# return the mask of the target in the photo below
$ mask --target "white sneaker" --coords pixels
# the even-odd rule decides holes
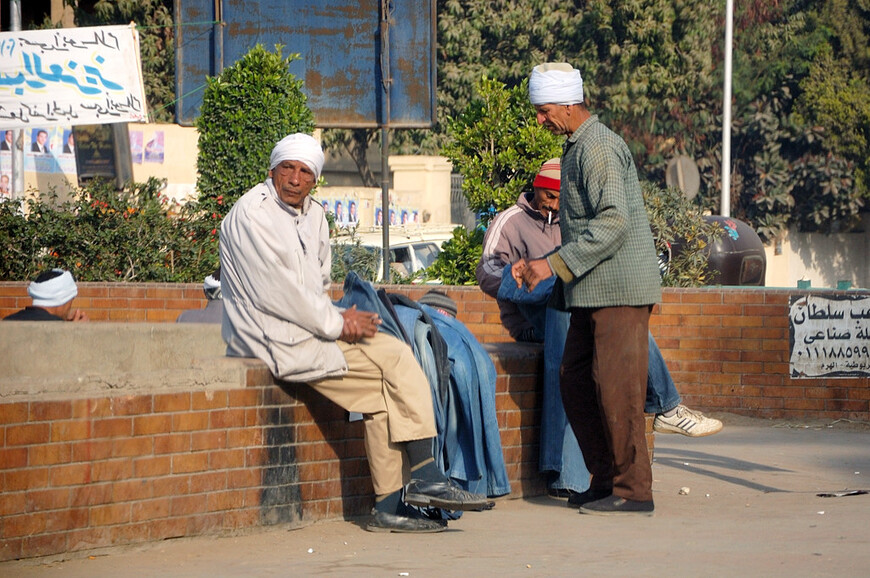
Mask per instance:
[[[672,416],[667,417],[663,414],[657,414],[654,421],[653,430],[659,433],[676,433],[691,437],[701,437],[715,434],[723,428],[722,422],[716,419],[704,416],[701,412],[690,409],[682,404],[677,406],[676,411]]]

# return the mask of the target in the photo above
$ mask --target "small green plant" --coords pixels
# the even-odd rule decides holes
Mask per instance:
[[[498,81],[482,78],[476,86],[475,98],[458,117],[448,122],[449,140],[441,152],[453,162],[453,169],[464,176],[462,188],[470,209],[480,214],[485,225],[494,214],[512,206],[522,192],[531,190],[531,184],[544,161],[561,155],[562,140],[537,124],[534,110],[528,101],[527,82],[510,89]]]
[[[706,222],[697,206],[687,199],[679,189],[673,187],[662,188],[648,182],[642,182],[644,201],[660,260],[663,286],[678,287],[694,287],[706,285],[717,272],[709,270],[708,257],[710,248],[722,232],[718,225]],[[676,255],[672,254],[671,247],[678,243],[682,249]]]
[[[456,227],[453,232],[453,237],[444,243],[438,256],[431,266],[426,271],[426,277],[434,279],[440,279],[444,285],[476,285],[475,269],[481,256],[484,233],[483,229],[477,228],[470,232],[463,227]]]

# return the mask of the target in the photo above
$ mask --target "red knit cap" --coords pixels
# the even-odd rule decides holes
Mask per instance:
[[[533,187],[560,191],[560,183],[561,171],[560,158],[554,158],[545,162],[542,166],[533,183]]]

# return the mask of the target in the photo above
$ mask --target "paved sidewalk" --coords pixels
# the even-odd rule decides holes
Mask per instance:
[[[64,561],[57,557],[0,564],[0,576],[30,577],[56,576],[66,578],[105,576],[217,577],[280,576],[440,576],[458,574],[480,576],[706,576],[870,576],[870,494],[819,498],[816,493],[870,488],[870,426],[840,422],[829,424],[755,420],[724,414],[725,430],[711,437],[692,439],[677,435],[657,435],[654,472],[655,517],[616,518],[581,515],[566,507],[564,501],[547,498],[524,500],[500,499],[493,512],[467,513],[442,534],[424,535],[371,534],[362,529],[359,521],[317,523],[301,529],[271,528],[242,536],[181,539],[133,547],[100,550]]]

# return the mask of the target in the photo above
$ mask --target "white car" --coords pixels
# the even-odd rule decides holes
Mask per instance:
[[[457,225],[435,227],[400,227],[394,226],[389,228],[390,264],[391,270],[402,277],[409,277],[429,267],[435,260],[440,252],[442,244],[453,237],[452,231]],[[334,268],[336,258],[341,259],[345,269],[355,271],[362,277],[377,283],[383,282],[383,231],[379,228],[375,230],[338,236],[332,239]],[[371,258],[352,254],[351,248],[357,243],[370,254]]]

